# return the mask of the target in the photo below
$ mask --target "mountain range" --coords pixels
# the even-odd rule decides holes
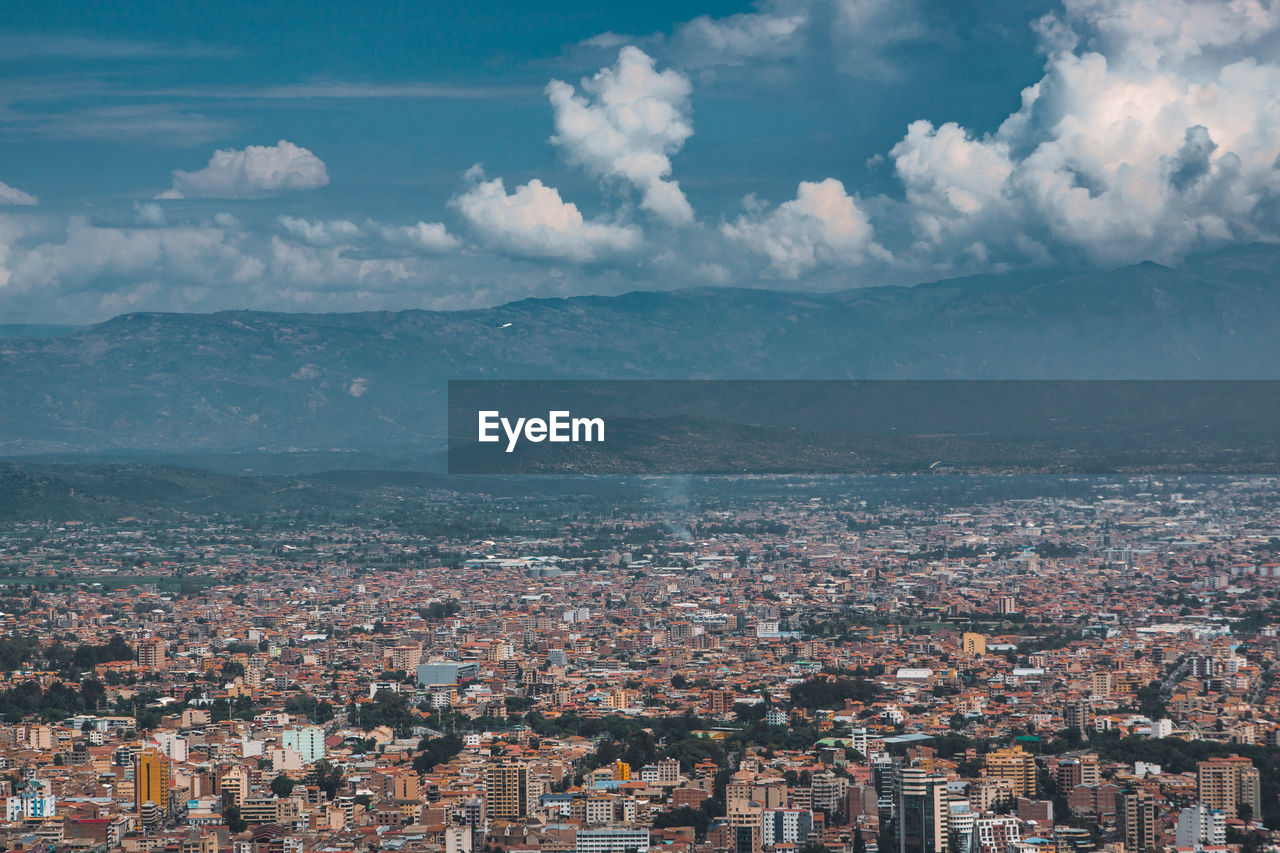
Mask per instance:
[[[525,300],[483,310],[300,314],[235,311],[210,314],[132,313],[86,327],[0,335],[0,456],[151,454],[367,454],[384,460],[431,455],[444,447],[447,379],[524,378],[845,378],[1280,379],[1280,246],[1252,245],[1194,257],[1175,269],[1148,262],[1112,270],[1069,273],[1049,270],[996,274],[904,287],[875,287],[820,294],[748,289],[708,289]]]

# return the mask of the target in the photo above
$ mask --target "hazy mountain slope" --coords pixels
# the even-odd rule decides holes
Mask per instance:
[[[1152,264],[1064,277],[1041,272],[958,279],[908,288],[871,288],[824,295],[720,289],[523,301],[483,311],[295,315],[232,311],[212,315],[132,314],[49,338],[0,338],[0,455],[132,448],[159,451],[284,451],[302,449],[408,452],[436,449],[442,440],[444,381],[452,378],[1280,378],[1280,249],[1252,246],[1200,257],[1175,270]]]

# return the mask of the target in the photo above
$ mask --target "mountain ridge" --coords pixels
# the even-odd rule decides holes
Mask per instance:
[[[0,337],[0,456],[128,450],[155,452],[289,452],[338,450],[385,453],[423,453],[443,445],[445,381],[454,378],[850,378],[1209,378],[1280,378],[1280,247],[1254,245],[1192,258],[1177,269],[1148,262],[1099,272],[1040,270],[944,280],[908,287],[870,287],[826,293],[714,288],[520,300],[491,308],[449,312],[424,310],[299,314],[242,310],[202,314],[135,312],[50,337]]]

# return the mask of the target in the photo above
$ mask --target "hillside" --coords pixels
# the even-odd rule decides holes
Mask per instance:
[[[461,378],[1280,378],[1280,248],[1252,246],[1195,258],[1177,270],[1150,263],[1066,277],[1043,271],[952,280],[906,288],[869,288],[826,294],[714,289],[522,301],[490,309],[460,312],[415,311],[317,315],[229,312],[207,315],[138,313],[50,337],[0,338],[0,455],[132,451],[188,453],[331,451],[418,455],[443,446],[445,381]]]

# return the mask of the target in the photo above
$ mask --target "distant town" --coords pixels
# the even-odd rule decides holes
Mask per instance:
[[[0,529],[0,850],[316,853],[387,850],[411,853],[1103,853],[1259,851],[1280,844],[1280,486],[1276,478],[1008,480],[931,477],[918,495],[894,477],[793,483],[749,478],[644,500],[436,493],[339,511],[250,514],[189,510],[168,518],[6,522]]]

